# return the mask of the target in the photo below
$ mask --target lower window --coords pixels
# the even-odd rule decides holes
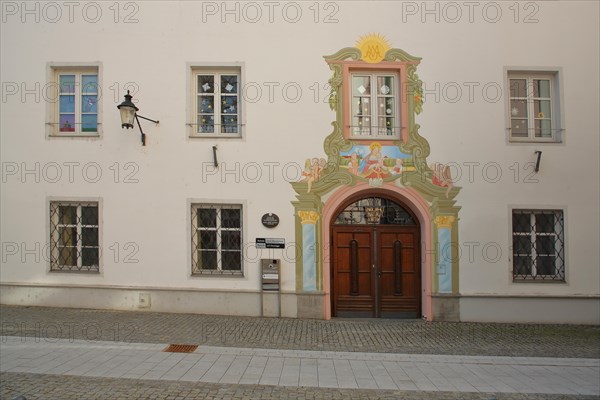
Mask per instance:
[[[242,205],[234,205],[194,204],[191,211],[192,241],[192,274],[199,275],[243,275],[242,265],[243,261],[242,252]]]
[[[51,271],[88,272],[99,273],[99,226],[98,203],[92,202],[50,202],[50,245]]]
[[[513,280],[565,281],[564,225],[563,210],[512,210],[513,254]]]

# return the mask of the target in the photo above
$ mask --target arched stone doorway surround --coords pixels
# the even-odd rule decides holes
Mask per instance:
[[[429,212],[429,205],[415,189],[390,186],[379,189],[375,193],[387,193],[389,197],[394,198],[408,206],[418,219],[420,227],[420,236],[421,244],[420,248],[421,266],[421,310],[427,320],[431,320],[432,313],[431,306],[432,280],[432,255],[428,248],[427,244],[432,243],[431,226],[431,220]],[[331,194],[325,203],[322,212],[323,219],[322,224],[323,254],[327,255],[326,250],[331,248],[331,227],[337,211],[349,198],[359,195],[369,196],[375,190],[366,183],[360,183],[354,186],[343,187]],[[332,262],[331,257],[324,256],[323,261],[323,287],[325,292],[323,316],[326,320],[331,318],[331,274]]]

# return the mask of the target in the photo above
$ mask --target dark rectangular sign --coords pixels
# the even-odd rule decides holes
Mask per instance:
[[[285,239],[281,238],[256,238],[256,248],[261,248],[280,249],[284,249],[285,247]]]

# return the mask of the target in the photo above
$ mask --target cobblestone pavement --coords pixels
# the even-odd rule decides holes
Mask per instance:
[[[92,343],[99,340],[126,343],[183,343],[210,346],[355,352],[540,357],[600,358],[600,327],[592,326],[457,323],[390,320],[360,320],[338,319],[328,321],[216,316],[35,307],[0,306],[0,316],[2,343],[14,341],[14,336],[28,337],[23,342],[53,343],[55,338],[88,340]],[[0,399],[11,399],[22,394],[28,399],[320,399],[468,399],[490,400],[495,399],[595,399],[595,396],[516,393],[416,391],[275,386],[269,385],[112,378],[19,372],[1,372],[0,377]]]
[[[10,399],[23,394],[28,400],[41,399],[45,400],[134,399],[229,399],[234,400],[249,399],[330,399],[369,400],[373,399],[438,400],[521,400],[598,399],[594,396],[580,396],[537,394],[503,394],[481,393],[439,392],[410,392],[386,390],[358,390],[256,385],[244,385],[141,380],[52,375],[13,373],[0,373],[0,399]]]
[[[15,336],[152,343],[179,343],[220,346],[284,349],[375,352],[419,354],[445,354],[538,357],[569,357],[600,358],[600,326],[547,325],[428,322],[417,320],[336,319],[329,321],[293,319],[217,316],[126,311],[115,311],[34,307],[0,306],[1,336]]]

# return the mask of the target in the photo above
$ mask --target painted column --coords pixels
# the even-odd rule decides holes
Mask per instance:
[[[316,238],[316,225],[318,218],[318,213],[314,211],[299,211],[298,214],[301,220],[302,228],[302,245],[303,267],[303,291],[317,291],[317,273]]]
[[[452,293],[452,268],[455,244],[453,244],[451,240],[452,226],[455,220],[455,216],[437,216],[435,219],[435,223],[437,227],[437,252],[438,256],[437,265],[438,293]]]

